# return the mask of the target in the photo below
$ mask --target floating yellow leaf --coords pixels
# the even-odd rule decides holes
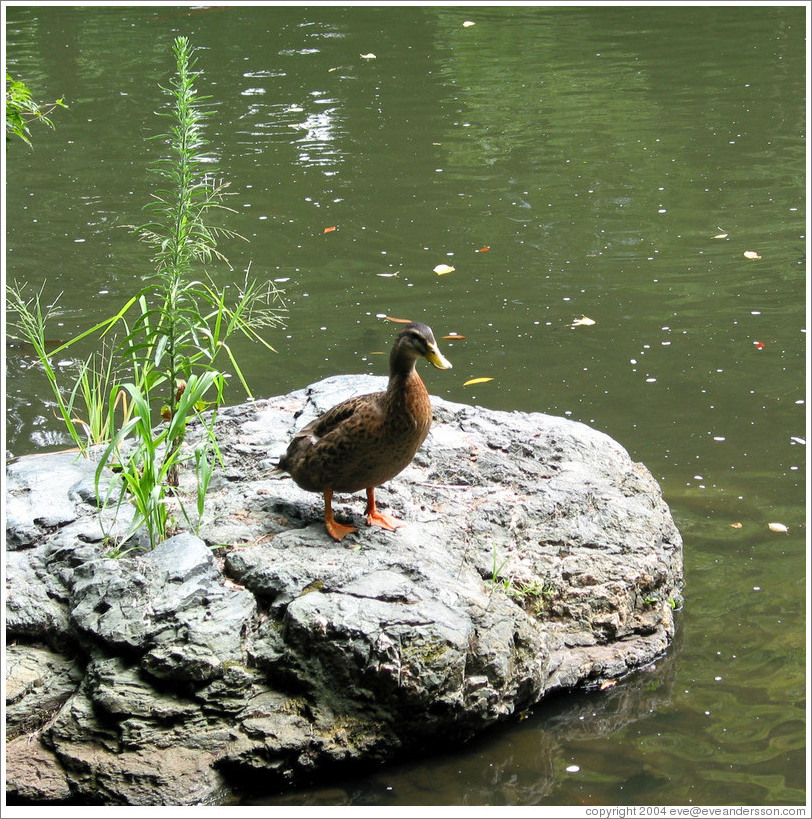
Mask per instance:
[[[756,260],[762,258],[757,252],[751,251],[745,251],[743,254],[745,258]]]
[[[336,226],[328,226],[322,231],[324,234],[335,231],[337,229]]]
[[[455,267],[449,265],[443,264],[439,264],[433,268],[434,272],[439,275],[443,275],[454,271]]]
[[[724,239],[728,237],[728,233],[721,233],[714,236],[713,235],[713,239]]]
[[[412,319],[397,318],[386,315],[382,317],[389,321],[397,323],[412,323]]]
[[[474,21],[467,20],[463,22],[462,26],[465,27],[470,27],[475,25]]]
[[[732,528],[739,529],[743,528],[743,524],[740,522],[735,522],[730,524],[731,529]]]
[[[463,386],[467,386],[475,384],[490,382],[494,378],[490,377],[479,377],[477,378],[469,379],[468,381],[464,382]]]
[[[768,523],[768,527],[772,532],[788,533],[788,528],[785,524],[774,522]]]
[[[456,333],[452,333],[447,335],[442,336],[442,340],[465,340],[466,336]]]
[[[376,59],[376,55],[373,53],[368,53],[366,54],[361,54],[360,57],[364,59]]]
[[[570,327],[583,326],[587,326],[594,325],[596,322],[590,318],[583,316],[579,319],[574,319]]]

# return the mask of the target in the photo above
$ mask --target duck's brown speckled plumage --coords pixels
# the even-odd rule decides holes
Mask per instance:
[[[374,489],[400,473],[411,461],[428,434],[432,418],[429,395],[415,367],[416,360],[422,356],[442,370],[452,366],[439,352],[431,329],[424,324],[410,323],[397,335],[390,358],[390,375],[387,390],[349,399],[335,406],[305,426],[292,440],[276,469],[289,473],[295,482],[304,490],[325,493],[325,520],[329,534],[339,540],[353,528],[334,523],[330,501],[334,492],[346,493],[367,489],[367,522],[389,528],[400,525],[398,521],[378,513],[375,507]]]

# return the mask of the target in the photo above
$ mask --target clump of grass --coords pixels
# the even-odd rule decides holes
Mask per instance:
[[[488,582],[492,592],[499,591],[512,599],[535,615],[540,614],[549,603],[556,592],[555,586],[551,583],[538,578],[533,578],[528,581],[520,580],[510,575],[504,576],[502,572],[509,561],[507,557],[500,565],[498,561],[496,547],[494,546],[492,552],[492,569],[491,576]]]

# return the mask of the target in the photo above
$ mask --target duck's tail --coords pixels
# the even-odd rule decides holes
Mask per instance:
[[[286,461],[284,455],[278,459],[276,464],[269,473],[269,475],[274,476],[288,474],[288,470]]]

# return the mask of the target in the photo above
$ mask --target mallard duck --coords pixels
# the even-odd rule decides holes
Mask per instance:
[[[431,329],[423,323],[407,324],[397,335],[390,357],[390,373],[387,390],[354,397],[339,403],[309,423],[293,438],[274,471],[288,473],[299,487],[307,491],[323,493],[325,507],[324,516],[327,533],[339,542],[356,528],[335,521],[332,506],[333,493],[353,493],[365,488],[367,496],[366,522],[392,531],[404,523],[377,510],[375,499],[375,488],[390,480],[408,466],[429,432],[432,419],[432,411],[428,393],[416,369],[417,358],[424,357],[438,369],[449,369],[453,366],[440,352]]]

